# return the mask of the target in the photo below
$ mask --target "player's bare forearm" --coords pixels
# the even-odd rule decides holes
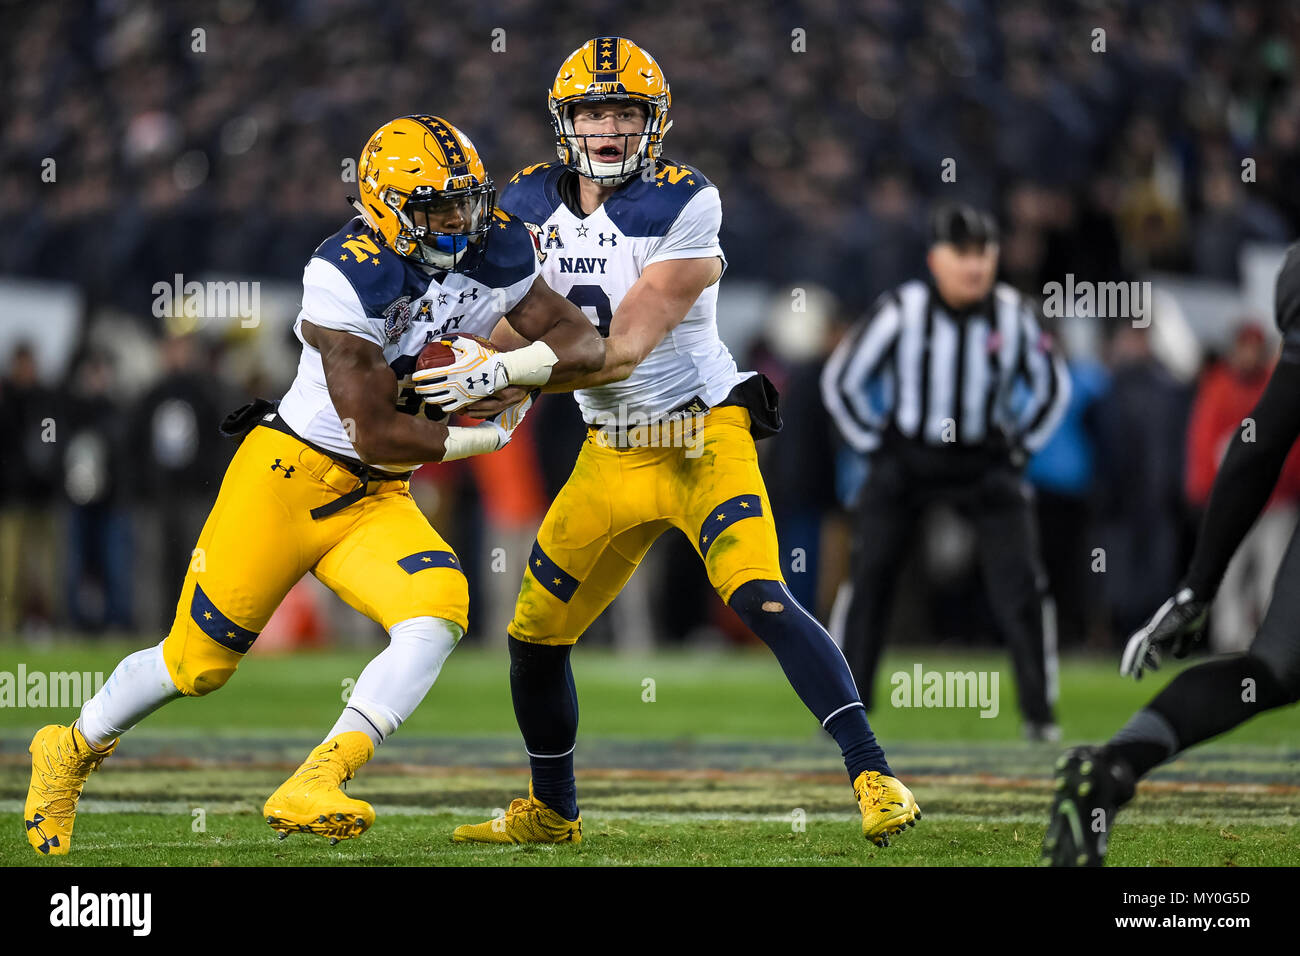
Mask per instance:
[[[606,343],[604,364],[599,370],[563,383],[552,382],[542,387],[544,392],[564,392],[594,387],[626,380],[657,342],[644,349],[641,342],[630,336],[615,337],[612,333]]]
[[[669,260],[652,264],[645,269],[614,312],[605,346],[605,361],[598,371],[575,378],[563,387],[545,386],[544,391],[563,391],[594,387],[625,380],[650,353],[684,318],[706,288],[716,282],[721,273],[721,261],[715,257]]]
[[[524,297],[505,318],[514,332],[527,343],[542,341],[555,353],[556,362],[551,368],[548,384],[561,385],[601,368],[605,358],[605,343],[592,325],[577,307],[550,288],[543,279],[538,278]],[[494,331],[493,338],[498,340],[498,332]],[[502,332],[500,340],[508,339]]]
[[[445,425],[400,412],[395,405],[398,388],[396,375],[384,360],[383,354],[377,345],[351,333],[322,328],[303,321],[303,334],[308,344],[320,352],[331,399],[359,458],[370,464],[383,464],[433,462],[442,461],[448,431]]]

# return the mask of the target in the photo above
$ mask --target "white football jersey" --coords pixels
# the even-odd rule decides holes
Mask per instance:
[[[303,346],[296,378],[279,404],[279,415],[301,438],[337,456],[360,461],[329,395],[320,354],[302,338],[303,319],[323,328],[349,332],[378,345],[399,380],[398,408],[436,420],[445,417],[438,407],[427,405],[412,391],[410,377],[421,349],[439,336],[459,332],[489,337],[499,319],[524,297],[539,273],[539,258],[531,233],[519,219],[496,210],[483,261],[472,272],[456,273],[422,267],[386,248],[357,216],[319,246],[304,270],[302,308],[293,328]]]
[[[500,198],[502,207],[536,228],[543,275],[550,287],[584,310],[603,336],[608,336],[611,317],[647,265],[671,259],[717,257],[726,260],[719,242],[721,207],[718,189],[693,168],[659,161],[654,180],[633,177],[591,214],[581,217],[561,198],[561,177],[577,175],[565,167],[549,163],[526,168],[514,176]],[[588,424],[619,424],[632,415],[631,424],[655,420],[698,399],[711,407],[724,399],[736,384],[754,373],[739,373],[735,361],[717,332],[716,309],[719,283],[715,282],[702,293],[680,324],[666,336],[624,381],[573,392]]]

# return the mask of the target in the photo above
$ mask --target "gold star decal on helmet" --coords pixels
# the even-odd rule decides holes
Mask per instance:
[[[605,59],[606,60],[602,60],[601,67],[602,69],[607,70],[611,68],[611,64],[609,60]]]
[[[746,509],[750,507],[749,503],[743,501],[739,503],[741,508]]]
[[[428,556],[424,556],[420,559],[425,563],[431,563],[432,559]]]
[[[688,185],[695,185],[695,181],[692,179],[688,179],[687,182]]]
[[[725,515],[724,513],[720,513],[716,516],[716,520],[721,521],[725,520]]]
[[[213,615],[210,611],[208,612],[204,612],[205,621],[206,620],[211,620]]]
[[[339,256],[340,261],[346,261],[347,257],[346,253]]]
[[[226,634],[227,637],[232,639],[236,636],[234,631],[227,631]]]
[[[553,578],[553,584],[557,586],[561,584],[562,583],[560,578],[556,577],[557,578]]]

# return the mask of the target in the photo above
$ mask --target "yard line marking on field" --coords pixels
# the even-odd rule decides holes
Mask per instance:
[[[756,823],[789,823],[790,815],[786,813],[718,811],[651,812],[583,809],[588,828],[623,822],[675,825],[686,823],[731,822]],[[195,801],[86,800],[78,812],[89,815],[137,813],[188,818]],[[926,810],[925,829],[945,823],[1002,824],[1045,824],[1046,813],[977,814],[973,813],[948,813]],[[427,817],[447,815],[468,818],[491,816],[493,809],[486,806],[426,806],[374,804],[377,817]],[[1127,811],[1129,825],[1162,824],[1205,826],[1215,823],[1212,812],[1168,814],[1131,809]],[[1300,813],[1253,814],[1245,824],[1269,827],[1286,827],[1300,824]],[[257,808],[247,803],[221,803],[206,801],[203,806],[209,815],[257,815]],[[808,813],[808,823],[846,824],[859,820],[859,814],[853,811]],[[0,800],[0,813],[19,813],[22,808],[21,800]],[[95,848],[128,847],[136,844],[94,844]],[[172,844],[150,844],[154,846],[193,846],[191,840]],[[239,843],[216,837],[211,842]]]

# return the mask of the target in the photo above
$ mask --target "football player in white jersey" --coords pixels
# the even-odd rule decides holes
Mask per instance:
[[[308,571],[390,632],[391,642],[363,671],[338,722],[297,771],[265,803],[263,815],[282,837],[297,831],[322,834],[333,842],[362,834],[375,820],[371,805],[343,794],[341,787],[420,703],[467,626],[468,589],[457,557],[419,510],[408,492],[409,473],[420,465],[494,451],[507,442],[531,400],[526,398],[476,427],[448,426],[441,411],[415,397],[408,380],[424,345],[451,332],[488,335],[502,316],[526,344],[505,358],[504,380],[526,389],[568,381],[601,367],[604,344],[579,310],[545,285],[532,235],[521,221],[495,208],[495,190],[469,138],[439,116],[415,115],[388,122],[370,138],[358,163],[359,215],[320,245],[304,270],[302,309],[294,328],[303,345],[298,375],[281,402],[254,401],[229,417],[222,430],[241,441],[195,549],[170,633],[162,643],[125,658],[71,726],[47,725],[32,740],[33,770],[24,818],[28,841],[42,855],[68,853],[79,795],[88,776],[137,722],[172,699],[207,695],[227,682],[286,593]]]
[[[776,530],[756,456],[755,441],[780,429],[775,392],[764,377],[739,370],[716,330],[717,283],[727,263],[718,239],[722,211],[718,191],[697,169],[661,159],[670,102],[669,87],[656,61],[636,44],[619,37],[597,37],[570,55],[561,66],[548,97],[560,162],[527,167],[514,177],[502,198],[503,207],[535,226],[547,282],[585,311],[607,343],[602,369],[547,390],[573,390],[590,429],[570,478],[548,511],[529,559],[509,633],[511,693],[532,771],[528,797],[513,801],[504,818],[456,828],[453,840],[480,842],[576,842],[582,837],[573,766],[578,710],[570,662],[572,645],[622,588],[654,541],[675,526],[693,541],[716,591],[774,652],[797,694],[838,742],[863,816],[862,833],[877,845],[916,822],[921,814],[910,791],[895,777],[873,735],[847,665],[825,630],[793,597],[783,581]],[[493,412],[520,392],[502,387],[504,371],[480,387],[469,370],[454,369],[442,389],[418,390],[446,409],[477,401],[480,412]],[[503,326],[494,341],[510,342],[514,336]]]

